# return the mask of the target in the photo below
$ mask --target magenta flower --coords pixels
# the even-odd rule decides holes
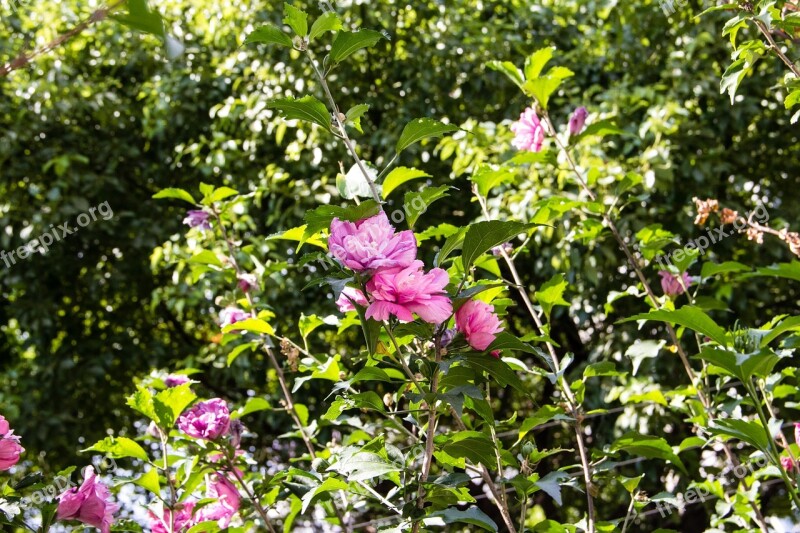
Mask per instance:
[[[238,276],[238,286],[243,292],[247,293],[253,290],[258,288],[258,280],[256,276],[252,274],[247,273],[243,273]]]
[[[527,108],[521,115],[519,121],[512,124],[511,131],[515,133],[515,139],[511,142],[518,150],[538,152],[541,151],[545,136],[544,127],[533,108]]]
[[[228,433],[230,426],[230,413],[227,405],[225,401],[218,398],[213,399],[198,403],[178,418],[177,423],[179,429],[188,435],[195,438],[210,440],[215,440]]]
[[[250,318],[250,314],[236,307],[227,307],[219,312],[220,321],[220,325],[222,328]]]
[[[793,471],[795,467],[795,464],[791,457],[787,456],[783,456],[780,460],[781,461],[781,465],[783,469],[789,472]]]
[[[9,430],[5,435],[0,436],[0,471],[4,471],[8,470],[18,463],[21,455],[25,450],[19,443],[19,437],[14,435],[12,431]]]
[[[686,289],[691,285],[692,281],[687,272],[682,273],[680,277],[675,276],[671,273],[667,271],[659,271],[659,275],[661,276],[661,284],[664,294],[672,298],[684,293]],[[682,279],[683,285],[681,282]]]
[[[381,212],[377,215],[354,223],[334,218],[331,224],[328,245],[330,253],[344,266],[358,272],[383,268],[407,267],[416,259],[417,245],[413,232],[409,230],[396,233],[385,213]]]
[[[794,433],[795,441],[798,446],[800,446],[800,423],[794,423],[795,428]]]
[[[0,415],[0,437],[4,436],[5,434],[9,433],[10,430],[10,426],[8,422],[5,418],[4,416]]]
[[[494,307],[484,302],[476,300],[470,300],[460,307],[456,313],[456,326],[457,330],[463,333],[471,347],[479,351],[484,351],[495,339],[497,334],[503,331],[500,320],[494,312]]]
[[[169,374],[164,380],[165,385],[170,388],[185,384],[191,382],[188,376],[181,374]]]
[[[222,474],[218,472],[212,476],[210,481],[207,483],[206,498],[214,498],[216,501],[205,506],[198,511],[196,519],[198,523],[206,521],[216,521],[219,527],[223,529],[228,527],[232,518],[240,508],[240,496],[236,487]]]
[[[569,121],[569,130],[570,136],[575,136],[579,134],[583,131],[587,117],[588,117],[588,110],[584,107],[578,107],[574,112],[571,117]]]
[[[149,514],[151,520],[150,527],[151,533],[167,533],[171,530],[169,522],[172,521],[172,531],[175,533],[184,533],[190,529],[195,525],[192,514],[195,506],[195,502],[189,501],[182,504],[178,504],[178,509],[173,520],[172,512],[164,506],[161,517],[150,511]]]
[[[436,268],[427,273],[422,272],[423,262],[415,261],[407,268],[394,268],[379,270],[367,284],[367,290],[371,298],[371,303],[366,312],[366,317],[380,321],[387,320],[392,314],[405,323],[413,320],[412,313],[416,313],[425,322],[436,324],[446,321],[452,313],[452,303],[443,290],[449,281],[449,277],[445,270]]]
[[[120,507],[110,502],[110,491],[107,486],[97,480],[94,470],[91,466],[86,468],[84,480],[80,487],[69,489],[60,496],[57,514],[58,520],[76,520],[82,523],[98,528],[103,533],[108,533],[113,522],[113,515]]]
[[[369,303],[361,290],[351,287],[345,287],[340,296],[337,300],[336,304],[342,314],[349,311],[355,311],[356,309],[353,303],[360,306],[366,307]]]
[[[211,229],[210,217],[210,213],[203,210],[191,210],[187,212],[187,216],[184,218],[183,223],[191,228],[198,228],[203,231]]]

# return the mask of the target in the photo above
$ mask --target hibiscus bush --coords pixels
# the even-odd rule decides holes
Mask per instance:
[[[386,33],[361,27],[332,10],[314,12],[286,3],[281,24],[255,23],[243,44],[262,53],[286,53],[288,68],[309,73],[308,79],[278,91],[265,106],[285,119],[279,137],[292,127],[305,140],[340,143],[349,157],[332,183],[314,181],[329,198],[304,214],[303,224],[263,236],[249,214],[259,195],[205,182],[160,190],[153,198],[186,209],[184,238],[161,246],[151,261],[169,263],[174,283],[197,289],[195,317],[215,317],[214,352],[203,355],[207,368],[154,369],[125,391],[135,425],[108,429],[108,436],[82,450],[86,457],[114,463],[113,471],[94,464],[62,470],[54,479],[22,471],[23,442],[0,415],[0,470],[9,473],[0,496],[0,524],[11,530],[49,531],[87,526],[103,531],[203,532],[210,531],[485,531],[536,532],[688,531],[687,508],[701,504],[711,531],[793,531],[800,523],[800,424],[795,424],[798,380],[795,363],[800,317],[765,309],[754,324],[727,316],[748,283],[764,282],[772,293],[800,279],[800,263],[794,259],[761,267],[747,256],[721,260],[710,248],[720,238],[738,239],[800,257],[800,236],[757,202],[734,209],[697,192],[694,223],[701,236],[685,245],[655,217],[631,222],[624,213],[649,206],[653,171],[630,168],[629,132],[611,115],[570,100],[575,74],[552,45],[527,51],[515,60],[493,59],[484,66],[518,91],[520,105],[509,104],[500,126],[420,116],[402,125],[393,143],[370,150],[364,123],[381,87],[357,89],[339,83],[339,74],[354,59],[390,42]],[[459,188],[425,170],[432,150],[469,179]],[[204,375],[229,370],[247,377],[248,387],[221,389]],[[301,291],[319,299],[316,307],[293,316],[288,311]],[[773,1],[762,8],[790,30],[792,17]],[[767,24],[748,4],[736,24]],[[595,256],[618,253],[619,267],[603,270]],[[462,224],[438,215],[443,204],[460,209]],[[557,254],[541,255],[553,241],[566,242]],[[575,354],[571,332],[592,356]],[[322,159],[320,148],[292,156]],[[561,326],[573,318],[584,325],[572,332]],[[597,295],[601,278],[617,289]],[[304,279],[293,294],[283,279]],[[341,107],[356,94],[368,102]],[[594,299],[575,299],[581,289]]]

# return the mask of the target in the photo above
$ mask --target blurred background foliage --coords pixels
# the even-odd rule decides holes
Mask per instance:
[[[251,198],[236,209],[235,230],[265,267],[261,305],[276,312],[275,325],[295,336],[300,313],[324,316],[336,311],[324,288],[305,288],[313,269],[297,266],[294,243],[263,238],[301,224],[304,212],[321,204],[341,202],[334,179],[347,154],[335,139],[305,125],[288,124],[265,106],[271,98],[304,93],[313,78],[291,51],[242,45],[245,35],[261,22],[280,22],[281,2],[153,1],[185,52],[170,60],[160,41],[107,19],[30,64],[0,80],[0,249],[9,251],[97,205],[108,201],[115,215],[85,227],[48,251],[0,271],[0,409],[24,438],[28,460],[47,472],[81,460],[76,452],[113,430],[135,432],[133,413],[123,404],[138,375],[188,367],[201,369],[197,377],[208,390],[236,402],[263,390],[276,392],[265,361],[254,354],[240,356],[229,369],[225,363],[230,349],[220,345],[216,314],[228,301],[224,290],[205,281],[195,284],[189,257],[199,248],[197,233],[184,239],[183,206],[150,198],[160,189],[174,186],[196,191],[200,181],[233,187]],[[743,84],[733,106],[718,84],[730,58],[729,44],[720,36],[725,14],[696,18],[705,2],[690,1],[668,18],[656,1],[578,0],[406,1],[338,1],[334,7],[353,25],[385,30],[392,37],[338,69],[332,81],[341,107],[370,103],[358,144],[363,157],[377,165],[385,164],[405,122],[424,115],[458,124],[471,131],[406,151],[399,164],[425,169],[434,185],[448,184],[461,189],[422,217],[420,225],[465,224],[479,216],[478,204],[468,202],[471,175],[480,165],[511,157],[509,125],[529,102],[502,75],[484,67],[493,58],[521,64],[525,56],[544,46],[557,47],[557,61],[577,74],[553,100],[551,114],[563,127],[575,106],[587,106],[591,121],[610,117],[626,134],[582,147],[580,164],[598,167],[597,184],[607,195],[628,171],[642,176],[634,199],[621,204],[621,228],[630,236],[655,221],[685,242],[706,232],[694,226],[692,196],[719,198],[721,203],[745,213],[764,201],[776,228],[798,220],[798,136],[775,86],[783,71],[778,61],[766,58]],[[611,239],[594,240],[585,214],[568,212],[537,233],[521,270],[526,282],[537,286],[557,272],[567,272],[571,306],[554,312],[552,333],[564,352],[575,353],[574,374],[590,362],[615,360],[629,367],[624,354],[634,339],[658,339],[657,331],[613,323],[643,309],[639,299],[608,300],[633,282],[623,256]],[[647,358],[638,374],[619,383],[597,379],[586,393],[586,407],[619,406],[612,414],[589,421],[591,447],[600,447],[628,429],[664,433],[675,444],[688,435],[661,401],[625,406],[626,397],[685,386],[677,357]],[[12,4],[1,0],[0,59],[3,63],[71,28],[101,5],[73,0]],[[798,309],[797,288],[754,277],[745,284],[718,282],[702,290],[724,303],[714,315],[719,322],[759,325],[769,316]],[[561,193],[578,194],[565,175],[530,172],[505,185],[489,205],[496,212],[531,218],[537,211],[535,203]],[[735,235],[713,246],[707,257],[764,266],[792,257],[777,241],[759,246]],[[363,341],[353,328],[341,336],[322,328],[308,339],[316,351],[343,354],[345,365]],[[289,418],[267,411],[250,421],[264,448],[291,427]],[[629,499],[623,487],[608,485],[598,495],[605,518],[624,516]],[[647,474],[642,488],[654,493],[664,490],[659,463],[639,462],[623,474]],[[569,435],[559,426],[535,434],[539,448],[571,447]],[[576,498],[559,511],[544,495],[540,502],[549,517],[578,518],[583,500]],[[499,420],[532,410],[509,395],[498,398]],[[313,410],[330,393],[330,385],[308,382],[303,392]],[[517,334],[531,331],[520,306],[509,308],[509,327]],[[705,522],[703,506],[694,506],[681,518],[688,532]],[[542,399],[554,393],[548,382],[540,382]],[[310,13],[320,12],[315,2],[297,2]],[[686,458],[690,471],[697,471],[699,458]],[[432,258],[437,241],[424,245]]]

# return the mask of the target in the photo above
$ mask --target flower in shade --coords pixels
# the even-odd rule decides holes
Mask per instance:
[[[57,519],[62,520],[76,520],[84,524],[98,528],[103,533],[108,533],[113,522],[113,514],[120,508],[115,504],[111,503],[109,490],[107,486],[97,480],[94,470],[91,466],[86,468],[84,480],[80,487],[69,489],[60,496],[57,513]]]
[[[494,312],[494,306],[478,300],[470,300],[460,307],[456,313],[456,327],[465,337],[470,346],[476,350],[483,351],[495,340],[497,334],[503,331],[500,320]]]
[[[257,277],[253,274],[243,273],[238,276],[238,286],[243,292],[247,293],[253,290],[258,288],[258,281]]]
[[[228,527],[232,518],[240,508],[240,496],[238,490],[229,479],[219,472],[211,476],[207,484],[206,498],[217,500],[205,506],[197,512],[196,519],[197,522],[212,521],[216,521],[219,527],[223,529]]]
[[[583,130],[586,120],[588,116],[588,110],[584,107],[578,107],[573,113],[569,121],[569,130],[570,136],[574,136],[580,134]]]
[[[192,437],[209,440],[215,440],[228,433],[230,426],[230,413],[227,405],[225,401],[216,397],[215,399],[199,402],[178,418],[177,424],[180,430]]]
[[[675,297],[685,292],[686,288],[688,288],[692,281],[688,273],[684,272],[679,277],[674,275],[668,271],[659,271],[659,275],[661,276],[661,284],[664,294],[670,297]]]
[[[368,302],[362,291],[352,287],[345,287],[336,302],[338,309],[343,313],[356,310],[354,304],[361,306],[367,306]]]
[[[236,307],[227,307],[219,313],[221,327],[225,327],[250,318],[250,314]]]
[[[192,228],[198,228],[204,231],[211,229],[210,217],[210,213],[203,210],[191,210],[187,212],[187,215],[182,222]]]
[[[783,469],[789,472],[793,471],[795,467],[795,464],[791,457],[787,456],[782,456],[780,460],[781,461],[781,465]]]
[[[377,215],[354,223],[334,218],[331,224],[328,246],[331,253],[342,265],[355,271],[362,271],[383,268],[408,267],[416,258],[417,250],[416,238],[411,230],[395,233],[395,229],[390,223],[385,213],[381,212]]]
[[[424,274],[422,261],[415,261],[407,268],[391,268],[378,271],[367,284],[367,290],[371,298],[371,302],[366,312],[366,317],[380,321],[387,320],[392,314],[405,323],[413,320],[412,314],[416,313],[425,322],[436,324],[441,323],[448,319],[452,313],[452,303],[445,293],[443,288],[449,283],[449,277],[446,271],[436,268]]]
[[[537,152],[541,151],[545,136],[544,127],[533,108],[528,108],[523,111],[519,120],[511,125],[511,131],[516,134],[512,143],[516,148],[520,150]]]
[[[794,423],[795,428],[794,433],[795,441],[798,446],[800,446],[800,423]]]
[[[177,511],[174,516],[173,520],[171,511],[164,506],[161,517],[151,511],[149,512],[150,520],[150,529],[151,533],[167,533],[171,530],[175,533],[183,533],[192,528],[195,524],[192,516],[195,505],[194,501],[189,501],[182,504],[178,504]],[[172,529],[170,529],[170,521],[172,521]]]
[[[440,343],[441,348],[445,348],[451,344],[457,334],[457,330],[454,328],[449,328],[444,331],[441,336]]]
[[[166,386],[170,388],[185,384],[191,382],[188,376],[181,374],[170,374],[165,377],[164,382]]]
[[[502,256],[504,252],[509,255],[513,253],[515,247],[510,243],[506,243],[493,247],[491,251],[495,256],[500,257]]]

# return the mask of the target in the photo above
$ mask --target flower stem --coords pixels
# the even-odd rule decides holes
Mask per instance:
[[[246,483],[236,468],[234,463],[230,457],[226,457],[227,463],[230,470],[243,489],[261,517],[270,532],[275,533],[275,531],[268,518],[266,510],[262,506],[254,493]]]

